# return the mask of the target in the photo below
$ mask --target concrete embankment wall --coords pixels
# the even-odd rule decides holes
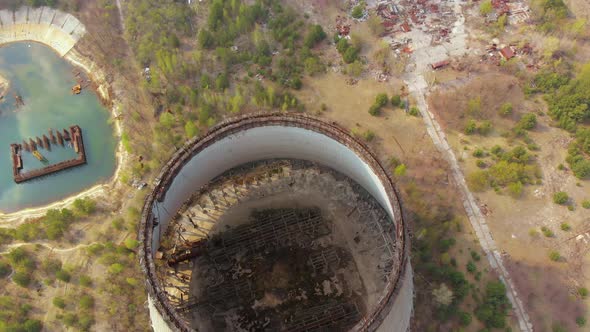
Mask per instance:
[[[0,44],[22,41],[33,41],[42,43],[49,46],[62,56],[68,53],[86,32],[84,25],[72,15],[47,7],[32,8],[30,7],[22,7],[15,11],[5,10],[0,10]]]

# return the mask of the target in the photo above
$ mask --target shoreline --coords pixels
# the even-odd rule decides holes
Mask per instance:
[[[12,212],[5,213],[0,210],[0,226],[9,223],[21,223],[28,219],[42,217],[49,209],[64,208],[72,204],[75,199],[89,197],[95,198],[105,196],[108,192],[116,189],[123,165],[128,161],[128,153],[125,151],[121,142],[121,138],[123,131],[123,124],[115,117],[120,114],[117,101],[111,98],[105,72],[91,60],[82,56],[74,46],[65,53],[60,56],[71,65],[84,71],[95,86],[95,92],[100,100],[102,100],[113,124],[114,128],[114,134],[117,140],[117,146],[115,150],[116,168],[109,180],[95,185],[48,204],[34,207],[26,208]],[[40,43],[59,53],[60,51],[44,40],[24,39],[18,40],[0,40],[0,47],[6,44],[17,42],[35,42]],[[6,32],[6,28],[0,28],[0,35]],[[48,25],[46,28],[49,32],[54,28]]]

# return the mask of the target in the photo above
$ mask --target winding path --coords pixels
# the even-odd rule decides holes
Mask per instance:
[[[423,75],[424,71],[428,69],[426,64],[440,60],[430,57],[434,54],[445,57],[458,56],[467,52],[465,39],[466,35],[464,24],[465,20],[459,0],[454,0],[453,9],[457,18],[454,28],[450,45],[441,52],[440,45],[436,51],[429,46],[416,50],[414,54],[414,65],[407,71],[405,80],[411,94],[416,100],[428,133],[434,144],[447,161],[451,169],[453,177],[463,197],[463,203],[466,213],[492,269],[497,272],[506,286],[507,294],[518,320],[520,330],[526,332],[533,332],[533,326],[521,300],[518,295],[513,281],[503,263],[501,254],[497,247],[483,215],[473,195],[467,185],[463,173],[442,129],[429,109],[426,99],[428,91],[428,85]]]
[[[5,245],[2,251],[0,251],[0,254],[6,254],[11,250],[22,246],[35,245],[40,245],[54,252],[62,253],[76,250],[87,247],[94,244],[95,244],[100,242],[94,242],[86,244],[79,244],[73,247],[67,248],[56,248],[49,245],[45,243],[31,242],[22,242],[20,243],[16,243]]]

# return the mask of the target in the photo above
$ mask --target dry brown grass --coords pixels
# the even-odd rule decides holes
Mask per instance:
[[[512,103],[515,113],[524,107],[524,95],[520,86],[518,79],[512,76],[499,73],[488,73],[476,77],[468,81],[464,84],[459,85],[437,90],[430,95],[429,102],[432,110],[443,127],[452,130],[462,131],[465,123],[470,118],[492,120],[499,120],[498,109],[504,103],[508,102]],[[474,113],[470,113],[468,105],[469,101],[480,97],[481,103],[481,111]],[[511,118],[515,119],[514,115]]]

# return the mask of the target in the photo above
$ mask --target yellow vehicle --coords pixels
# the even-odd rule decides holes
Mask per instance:
[[[48,162],[47,159],[38,151],[36,150],[31,153],[40,161],[44,163]]]

